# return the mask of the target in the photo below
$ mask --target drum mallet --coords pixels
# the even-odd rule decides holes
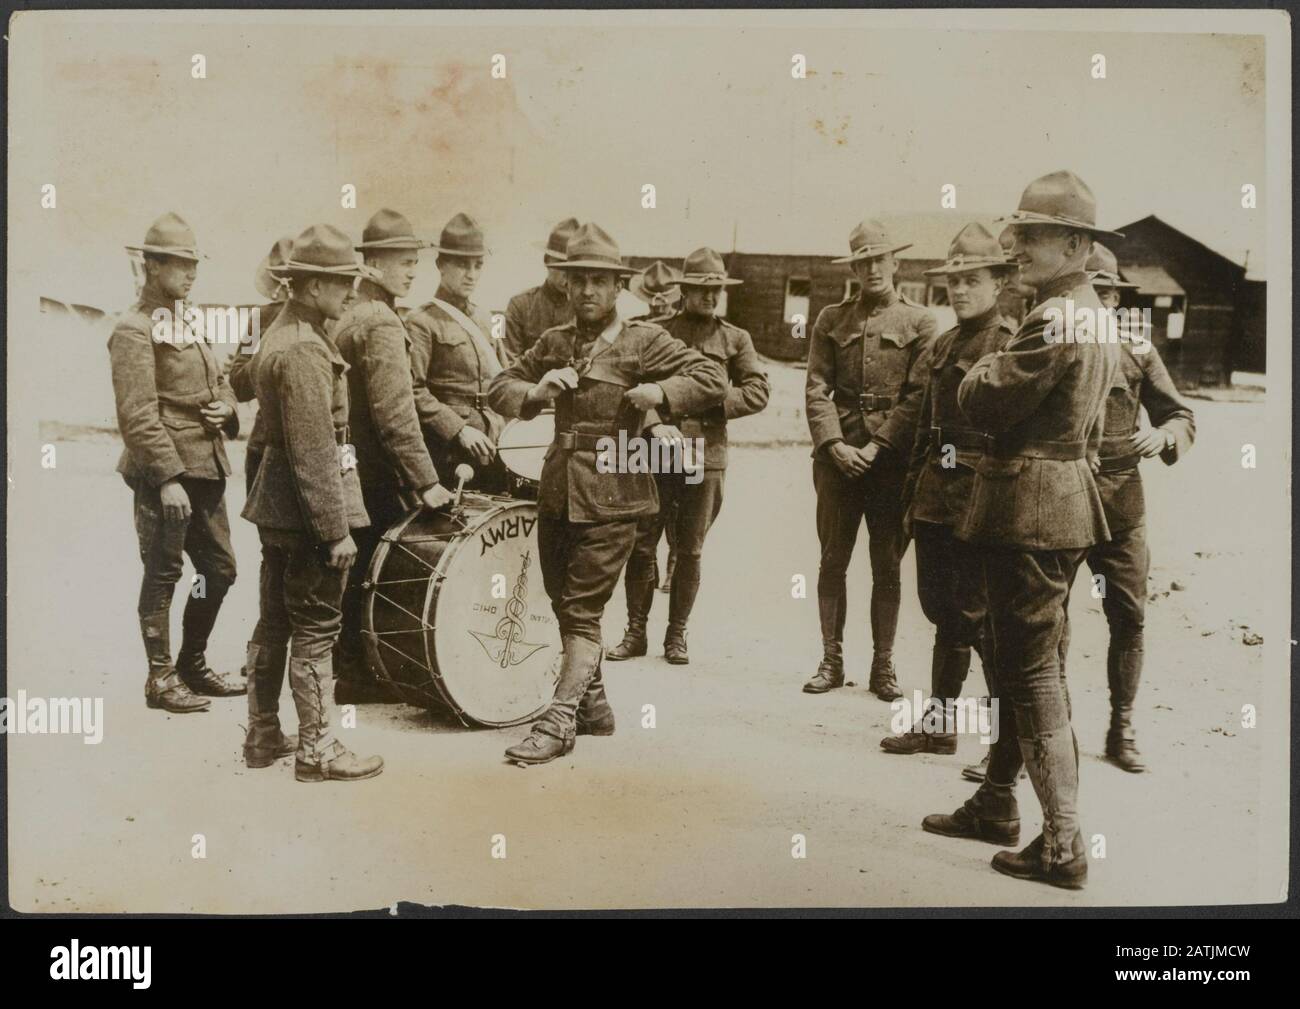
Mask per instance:
[[[457,485],[455,491],[455,497],[453,503],[453,509],[460,509],[462,493],[465,484],[474,478],[475,472],[473,468],[467,464],[463,463],[456,466],[454,473],[457,478]]]

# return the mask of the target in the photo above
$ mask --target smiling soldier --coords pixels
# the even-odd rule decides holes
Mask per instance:
[[[615,722],[601,683],[601,616],[634,545],[639,520],[659,509],[654,477],[648,472],[608,472],[596,462],[602,440],[644,434],[648,410],[691,415],[722,402],[727,390],[723,366],[672,337],[656,324],[620,321],[614,307],[624,279],[637,271],[624,265],[614,240],[597,225],[587,224],[569,240],[565,264],[576,320],[547,331],[524,355],[494,380],[489,394],[494,408],[506,415],[531,418],[552,402],[556,411],[555,436],[542,470],[539,495],[538,548],[544,583],[560,627],[563,654],[553,701],[526,738],[506,751],[507,759],[522,764],[541,764],[573,751],[576,732],[613,733]],[[680,441],[680,432],[658,423],[649,432],[652,437]]]

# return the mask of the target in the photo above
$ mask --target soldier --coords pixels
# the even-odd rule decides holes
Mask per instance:
[[[1005,349],[977,360],[958,388],[958,406],[969,425],[994,435],[976,469],[970,504],[957,530],[958,537],[981,547],[996,661],[999,723],[986,778],[972,798],[952,815],[927,815],[922,828],[935,833],[1014,845],[1019,839],[1019,816],[1014,789],[1022,765],[1027,770],[1043,811],[1043,832],[1021,851],[995,854],[992,867],[1006,875],[1076,889],[1086,884],[1087,860],[1077,814],[1078,759],[1063,668],[1062,635],[1073,578],[1088,549],[1110,538],[1104,511],[1088,458],[1101,445],[1101,413],[1118,367],[1119,347],[1100,341],[1086,319],[1102,322],[1102,308],[1084,270],[1093,238],[1112,234],[1096,227],[1096,200],[1081,178],[1059,171],[1031,182],[1011,220],[1022,281],[1036,289],[1038,299]]]
[[[142,254],[145,280],[137,302],[120,317],[108,342],[118,424],[125,445],[117,469],[134,494],[134,520],[144,572],[137,606],[148,666],[145,694],[147,706],[180,714],[209,709],[207,697],[243,694],[244,686],[214,672],[206,663],[205,650],[223,600],[237,574],[223,492],[231,471],[221,435],[239,431],[234,398],[207,343],[187,325],[185,300],[196,277],[199,257],[193,232],[179,216],[167,212],[150,225],[142,245],[126,248]],[[182,644],[174,665],[170,647],[170,611],[175,587],[183,572],[183,555],[188,553],[198,576],[184,608]]]
[[[415,403],[429,450],[442,483],[452,484],[455,467],[464,461],[473,464],[476,477],[467,485],[487,493],[505,493],[509,485],[508,475],[497,454],[497,444],[504,422],[487,404],[487,387],[502,365],[500,346],[490,339],[491,323],[469,299],[476,286],[488,251],[480,226],[463,212],[452,218],[441,233],[436,263],[441,275],[437,296],[406,319],[411,340]]]
[[[863,518],[867,527],[872,577],[870,608],[873,650],[869,689],[884,701],[900,697],[892,657],[900,600],[900,564],[907,545],[902,528],[902,490],[927,373],[926,352],[938,329],[932,313],[898,294],[894,287],[895,253],[911,246],[892,241],[878,220],[860,222],[850,236],[851,254],[834,262],[849,263],[861,286],[860,294],[823,310],[816,321],[809,350],[806,386],[807,416],[814,447],[813,477],[817,495],[817,530],[822,549],[817,592],[824,655],[814,676],[803,686],[806,693],[823,693],[844,684],[842,641],[847,612],[846,573]]]
[[[348,366],[349,428],[356,455],[358,476],[370,525],[354,534],[357,550],[345,593],[336,667],[335,700],[341,704],[386,698],[370,669],[361,636],[363,585],[373,553],[384,533],[418,502],[433,510],[450,502],[453,496],[441,485],[423,439],[413,397],[409,337],[395,311],[396,298],[405,297],[413,283],[423,242],[416,238],[408,220],[394,211],[382,208],[367,223],[361,244],[355,247],[375,276],[359,280],[356,299],[340,319],[333,335],[340,354]]]
[[[597,466],[597,451],[603,440],[642,435],[647,410],[692,415],[722,401],[727,381],[721,365],[690,349],[656,325],[620,321],[614,307],[624,277],[637,272],[623,264],[615,241],[595,224],[581,227],[569,242],[565,264],[576,321],[547,331],[523,356],[494,380],[489,393],[494,408],[509,416],[535,417],[547,403],[556,403],[556,431],[540,480],[538,546],[544,582],[560,627],[563,651],[553,702],[523,741],[505,752],[508,760],[523,764],[545,763],[572,751],[577,730],[611,734],[615,723],[601,684],[601,617],[634,544],[638,520],[659,508],[653,476],[643,471],[620,472]],[[650,431],[652,438],[680,441],[680,433],[658,423]]]
[[[673,523],[677,560],[671,584],[668,624],[664,640],[665,658],[671,664],[689,663],[685,629],[700,585],[702,548],[708,531],[721,508],[727,460],[727,421],[760,412],[768,402],[769,386],[748,333],[714,315],[721,290],[742,281],[728,277],[721,255],[705,247],[687,256],[679,283],[683,290],[684,309],[662,324],[669,334],[723,367],[728,375],[728,391],[722,403],[697,413],[666,407],[657,411],[665,422],[678,428],[689,446],[704,438],[703,474],[663,473],[656,476],[660,511],[641,520],[625,578],[629,622],[622,642],[606,655],[616,661],[647,654],[646,625],[657,581],[656,563],[659,538],[669,522]]]
[[[566,244],[580,225],[576,218],[568,218],[556,225],[544,246],[544,263],[547,273],[545,282],[512,297],[507,305],[505,327],[505,351],[507,362],[517,360],[546,330],[570,321],[574,315],[568,299],[565,273],[556,266],[564,262]]]
[[[957,739],[952,729],[953,707],[968,674],[972,648],[978,651],[993,695],[992,655],[982,639],[986,605],[980,549],[953,536],[970,498],[974,474],[988,435],[967,425],[957,406],[957,388],[975,361],[1005,345],[1016,329],[999,313],[998,299],[1016,266],[1005,256],[997,240],[982,225],[973,223],[964,227],[951,243],[946,264],[925,273],[946,278],[950,303],[960,322],[939,337],[933,346],[904,495],[906,529],[915,539],[918,595],[926,617],[935,627],[931,674],[931,703],[943,717],[942,731],[924,731],[921,712],[912,730],[880,741],[887,753],[956,753]]]
[[[1111,715],[1104,753],[1111,762],[1131,773],[1146,769],[1135,744],[1132,711],[1142,671],[1144,652],[1144,614],[1150,556],[1146,541],[1145,508],[1139,464],[1142,459],[1159,456],[1166,465],[1174,465],[1190,447],[1195,435],[1194,413],[1180,397],[1154,345],[1146,335],[1121,330],[1120,366],[1106,402],[1104,429],[1096,480],[1112,539],[1093,545],[1086,558],[1091,572],[1104,578],[1103,606],[1110,632],[1107,665]],[[1120,289],[1139,286],[1121,280],[1113,253],[1097,242],[1087,265],[1094,287],[1104,307],[1112,312],[1119,307]],[[1139,408],[1145,408],[1151,425],[1146,431],[1139,430]]]
[[[628,321],[647,321],[662,325],[672,316],[681,298],[679,284],[681,272],[657,259],[640,274],[634,276],[628,284],[629,292],[649,306],[650,310]],[[668,546],[667,562],[660,591],[668,593],[676,563],[676,522],[674,514],[677,504],[675,500],[664,500],[661,494],[660,516]],[[658,570],[656,555],[654,573],[657,580]],[[621,645],[609,652],[611,658]]]
[[[657,259],[641,273],[632,278],[628,285],[629,292],[649,306],[649,312],[634,317],[628,321],[646,321],[662,324],[675,313],[682,296],[680,288],[681,272]]]
[[[264,337],[249,367],[264,425],[264,454],[242,516],[257,525],[262,545],[260,614],[249,655],[249,721],[244,750],[246,765],[261,768],[296,749],[295,776],[298,781],[357,780],[379,775],[384,764],[380,757],[359,758],[337,742],[332,729],[333,648],[340,629],[342,593],[357,550],[350,531],[367,525],[353,447],[347,443],[349,409],[346,364],[323,326],[326,319],[338,320],[357,277],[364,275],[346,235],[329,225],[315,225],[296,238],[287,261],[275,271],[290,281],[290,300]],[[282,734],[277,713],[287,657],[291,692],[298,712],[298,740]]]
[[[258,334],[256,338],[251,332],[244,335],[234,353],[230,355],[227,367],[229,382],[237,400],[241,402],[255,401],[255,395],[247,368],[260,343],[260,334],[271,326],[287,300],[287,289],[279,282],[271,271],[285,262],[292,247],[293,236],[285,236],[278,240],[256,269],[253,285],[268,302],[258,308]],[[256,417],[245,448],[246,495],[251,489],[262,451],[260,426]]]

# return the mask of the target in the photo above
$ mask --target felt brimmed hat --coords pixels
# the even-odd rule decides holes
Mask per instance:
[[[1085,265],[1090,281],[1094,287],[1140,289],[1140,284],[1123,281],[1120,277],[1116,256],[1109,249],[1099,243],[1095,243]]]
[[[569,240],[566,249],[566,261],[554,264],[554,268],[567,271],[578,270],[605,270],[627,276],[638,274],[642,271],[623,264],[618,246],[609,234],[596,224],[588,223],[580,227]]]
[[[443,228],[438,242],[429,246],[441,254],[471,258],[482,257],[490,254],[491,250],[486,247],[484,232],[478,223],[467,214],[457,213]]]
[[[261,295],[271,301],[277,300],[283,297],[283,289],[272,272],[274,268],[281,265],[289,259],[293,244],[293,236],[284,236],[277,241],[270,251],[259,264],[255,273],[254,286]]]
[[[983,225],[973,222],[962,228],[954,238],[948,250],[947,260],[941,266],[924,271],[926,276],[947,275],[984,268],[1012,270],[1017,268],[1017,264],[1008,258],[1001,243]]]
[[[354,247],[357,251],[384,249],[418,250],[426,247],[427,243],[417,238],[409,221],[401,213],[383,207],[370,218],[363,231],[361,243]]]
[[[852,231],[849,238],[850,250],[849,256],[831,260],[835,263],[848,263],[876,257],[910,248],[913,243],[897,243],[893,241],[882,223],[874,218],[860,222]]]
[[[741,284],[742,280],[728,276],[724,262],[720,254],[710,248],[704,247],[693,252],[685,259],[680,283],[684,286],[723,287]]]
[[[562,221],[553,228],[546,242],[532,242],[533,247],[541,250],[545,253],[544,260],[548,262],[555,261],[563,261],[566,257],[567,242],[580,227],[579,221],[575,218],[570,217]]]
[[[194,232],[184,220],[174,213],[168,212],[156,219],[147,230],[143,243],[139,245],[129,245],[125,247],[128,251],[171,256],[196,262],[207,257],[198,252]]]
[[[268,267],[268,271],[276,277],[297,274],[315,274],[376,279],[380,276],[379,272],[362,264],[357,258],[351,240],[340,230],[328,224],[312,225],[294,239],[287,259],[281,264]]]
[[[1068,171],[1057,171],[1035,180],[1023,191],[1018,210],[998,221],[1014,225],[1054,225],[1079,229],[1099,237],[1124,238],[1122,234],[1096,227],[1096,200],[1091,190],[1079,177]]]
[[[628,286],[629,292],[645,303],[652,304],[656,299],[674,303],[680,300],[681,292],[678,286],[681,280],[681,272],[659,260],[655,262],[631,280]]]

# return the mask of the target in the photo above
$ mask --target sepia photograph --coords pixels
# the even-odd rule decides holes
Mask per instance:
[[[7,908],[19,915],[414,915],[453,908],[522,912],[1085,912],[1285,905],[1291,899],[1292,319],[1291,19],[1285,10],[224,10],[22,10],[8,27],[6,646],[1,703]],[[89,977],[76,947],[52,956],[51,977]]]

